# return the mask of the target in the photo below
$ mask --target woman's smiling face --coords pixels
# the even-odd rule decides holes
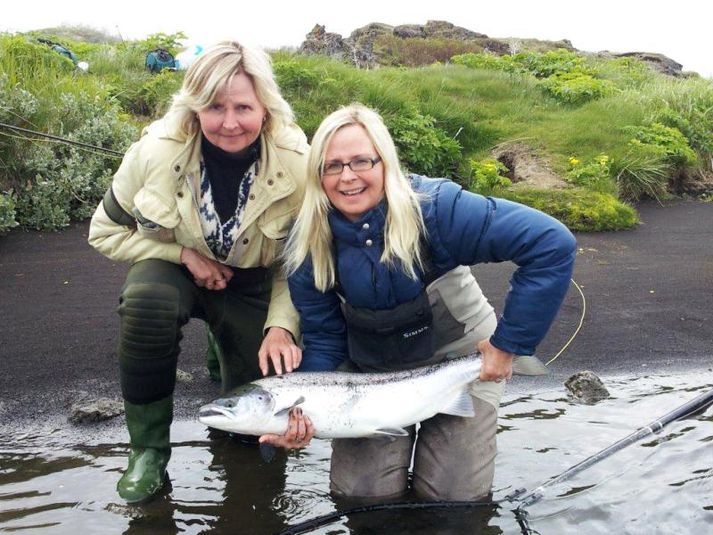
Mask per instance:
[[[321,179],[322,187],[333,206],[343,214],[348,220],[355,221],[368,211],[380,203],[384,195],[384,165],[378,160],[370,170],[354,172],[348,165],[344,165],[340,174],[326,175],[322,174]],[[358,160],[368,159],[374,161],[379,156],[365,129],[359,125],[348,125],[337,130],[330,141],[325,152],[323,167],[331,163],[339,163],[344,164]]]

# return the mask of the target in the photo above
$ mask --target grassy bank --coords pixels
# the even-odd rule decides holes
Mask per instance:
[[[574,230],[619,230],[637,224],[636,212],[626,203],[645,197],[663,198],[690,178],[710,172],[713,153],[713,82],[700,79],[674,79],[655,73],[637,60],[604,60],[581,56],[565,50],[498,56],[481,53],[459,54],[446,63],[417,67],[390,66],[365,71],[325,57],[308,57],[282,51],[273,53],[274,67],[286,98],[293,105],[300,125],[310,137],[326,113],[356,100],[380,110],[394,137],[405,166],[412,172],[452,178],[473,191],[516,199],[553,214]],[[153,36],[145,41],[115,43],[63,42],[90,65],[88,73],[77,70],[72,62],[29,36],[0,35],[0,122],[37,130],[121,152],[137,137],[139,128],[163,113],[182,80],[182,71],[152,75],[144,69],[145,53],[159,45],[178,51],[182,34]],[[104,193],[120,158],[59,143],[36,140],[0,127],[0,231],[19,225],[28,228],[55,229],[87,216]],[[533,183],[511,184],[518,173],[492,150],[515,142],[562,182],[555,188]]]

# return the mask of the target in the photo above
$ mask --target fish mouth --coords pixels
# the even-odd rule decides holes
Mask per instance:
[[[198,416],[199,422],[210,418],[219,417],[232,418],[233,416],[230,410],[215,404],[211,404],[203,406],[199,410]]]

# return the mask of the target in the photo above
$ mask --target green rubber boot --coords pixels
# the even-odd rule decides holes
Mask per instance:
[[[173,397],[169,396],[155,402],[143,405],[137,405],[125,401],[125,415],[130,437],[131,447],[127,469],[117,484],[117,490],[120,496],[129,503],[141,503],[150,500],[162,489],[166,481],[166,468],[171,455],[170,440],[170,428],[173,412]]]
[[[219,357],[221,350],[219,343],[213,334],[209,326],[206,323],[206,330],[208,345],[206,353],[206,367],[207,367],[210,379],[216,382],[221,382],[221,372],[219,360]]]

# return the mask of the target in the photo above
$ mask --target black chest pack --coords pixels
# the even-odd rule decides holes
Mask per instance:
[[[446,341],[435,331],[433,311],[426,288],[439,276],[431,260],[428,247],[425,243],[422,249],[425,253],[423,261],[424,273],[422,277],[423,287],[421,291],[415,298],[389,309],[380,310],[353,306],[345,300],[343,289],[338,279],[335,289],[342,301],[341,305],[347,328],[349,359],[363,372],[399,370],[435,363],[434,354],[438,346]]]

